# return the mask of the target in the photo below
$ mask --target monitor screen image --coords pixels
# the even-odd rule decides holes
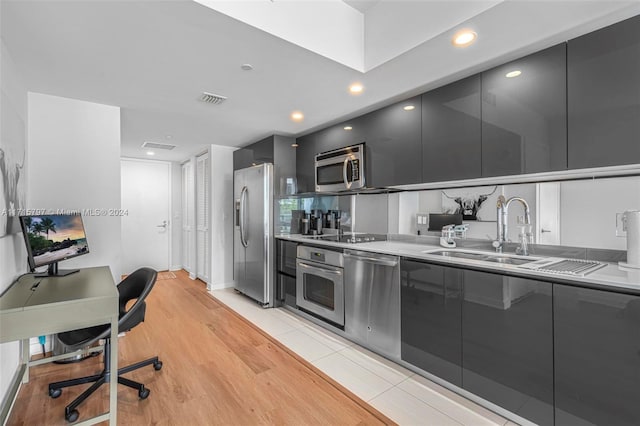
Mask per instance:
[[[55,215],[43,215],[19,216],[27,248],[29,263],[32,270],[41,266],[49,265],[49,275],[63,275],[57,271],[57,262],[89,253],[87,241],[81,215],[57,214]]]

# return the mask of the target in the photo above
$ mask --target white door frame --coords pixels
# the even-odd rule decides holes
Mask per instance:
[[[120,161],[125,161],[143,163],[150,163],[155,164],[160,163],[167,164],[169,173],[168,178],[168,197],[167,202],[169,215],[167,228],[168,236],[168,270],[171,270],[173,255],[173,249],[172,251],[173,244],[172,237],[174,212],[172,206],[172,183],[173,179],[172,172],[172,162],[163,160],[157,160],[141,159],[129,157],[121,157]]]

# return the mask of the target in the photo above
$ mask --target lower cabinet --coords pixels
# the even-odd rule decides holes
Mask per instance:
[[[551,426],[554,422],[554,405],[552,287],[551,283],[402,259],[401,266],[401,359],[537,424]]]
[[[403,259],[401,263],[401,358],[406,361],[455,385],[462,386],[462,351],[461,328],[462,270]]]
[[[613,292],[554,284],[555,393],[556,410],[555,415],[557,425],[597,424],[602,425],[640,425],[640,297]]]
[[[553,346],[552,283],[469,270],[463,270],[464,292],[462,306],[462,387],[475,394],[537,424],[550,425],[554,424],[553,393]]]

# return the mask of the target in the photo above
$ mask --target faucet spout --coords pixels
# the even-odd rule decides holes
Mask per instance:
[[[529,226],[531,225],[530,207],[524,198],[515,196],[508,199],[508,201],[502,194],[498,198],[496,206],[497,208],[497,239],[493,244],[497,252],[502,252],[504,243],[507,241],[508,229],[508,209],[512,202],[517,201],[523,206],[524,214],[524,225]],[[528,255],[527,243],[529,238],[525,235],[522,239],[521,245],[516,251],[524,255]]]

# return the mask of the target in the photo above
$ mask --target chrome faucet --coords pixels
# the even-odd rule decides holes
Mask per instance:
[[[502,194],[498,198],[496,206],[497,208],[497,238],[492,244],[496,251],[502,253],[504,243],[507,242],[508,222],[508,209],[510,204],[514,201],[519,201],[522,205],[524,209],[524,225],[529,229],[531,224],[530,209],[526,200],[520,197],[512,197],[507,200]],[[520,246],[516,249],[516,253],[523,255],[528,255],[528,244],[532,242],[532,236],[530,231],[524,230],[520,237]]]

